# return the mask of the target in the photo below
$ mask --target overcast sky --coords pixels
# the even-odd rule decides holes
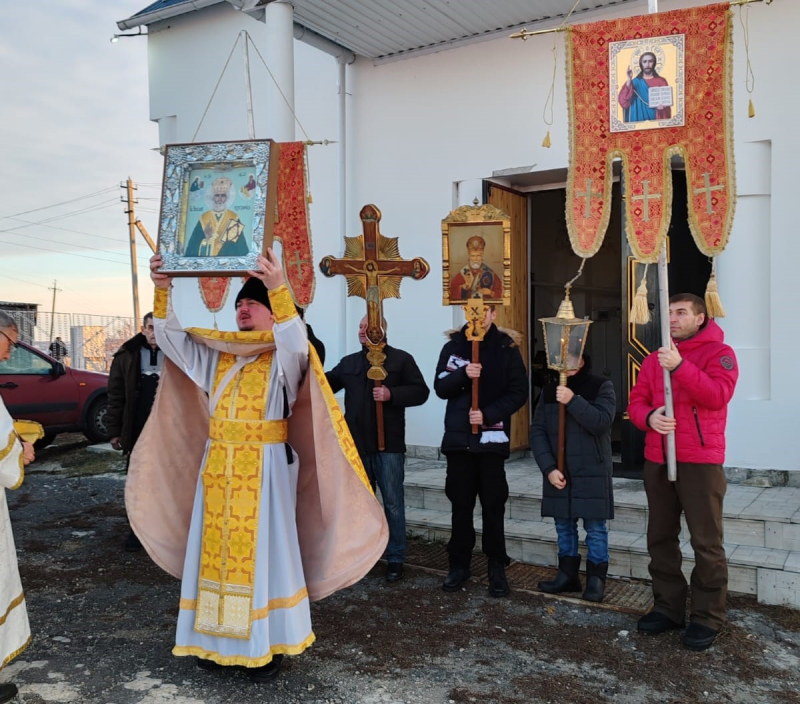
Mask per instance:
[[[155,240],[162,157],[152,149],[158,146],[158,128],[148,118],[146,38],[128,38],[111,44],[110,39],[118,30],[115,23],[146,7],[149,0],[49,0],[6,3],[0,28],[0,60],[3,66],[3,116],[0,122],[0,143],[5,164],[0,170],[0,300],[39,303],[50,310],[53,280],[58,280],[56,311],[131,316],[133,311],[127,221],[118,185],[128,177],[144,184],[138,191],[137,213]],[[146,263],[151,251],[137,235],[140,304],[143,313],[151,308],[152,292]],[[45,224],[28,225],[71,213],[75,214]],[[37,209],[71,200],[56,208]]]

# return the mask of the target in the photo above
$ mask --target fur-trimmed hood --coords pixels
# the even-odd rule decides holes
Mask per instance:
[[[521,333],[513,329],[509,328],[495,326],[499,332],[508,336],[512,341],[512,347],[517,347],[521,346],[523,337]],[[460,329],[454,328],[448,330],[443,333],[448,339],[452,339],[464,330],[464,326]]]

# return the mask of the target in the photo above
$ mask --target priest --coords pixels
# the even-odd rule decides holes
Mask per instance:
[[[236,298],[236,332],[182,328],[168,301],[170,277],[160,273],[161,255],[151,258],[151,276],[156,287],[155,324],[157,342],[167,358],[153,411],[132,456],[125,498],[132,527],[156,563],[183,580],[174,655],[196,657],[199,668],[244,666],[253,681],[262,682],[277,676],[284,655],[299,655],[313,643],[309,604],[359,580],[380,557],[388,540],[388,528],[314,348],[309,346],[306,328],[296,310],[276,256],[269,249]]]
[[[21,440],[14,429],[13,421],[0,397],[0,670],[27,647],[31,637],[24,596],[18,570],[15,547],[6,500],[5,489],[16,489],[22,484],[25,466],[34,460],[34,450],[32,444]],[[16,344],[18,333],[17,325],[12,317],[0,310],[0,364],[8,359]],[[17,695],[17,688],[12,682],[0,683],[0,704],[10,701]]]

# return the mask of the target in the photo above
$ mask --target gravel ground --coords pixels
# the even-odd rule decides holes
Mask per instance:
[[[66,436],[57,447],[41,451],[22,488],[8,495],[34,637],[29,649],[0,674],[0,680],[17,682],[22,703],[80,702],[90,704],[208,704],[263,702],[318,704],[449,704],[475,702],[505,704],[709,703],[774,704],[800,703],[800,611],[757,605],[753,599],[731,598],[730,623],[710,650],[696,654],[683,649],[677,632],[654,638],[636,634],[634,616],[518,592],[504,600],[491,599],[480,584],[471,584],[456,595],[440,591],[440,576],[411,567],[400,584],[386,585],[380,564],[361,583],[312,606],[317,643],[302,656],[288,659],[279,680],[267,685],[252,685],[242,671],[208,672],[197,669],[192,659],[171,656],[180,584],[157,568],[144,553],[127,554],[121,548],[127,530],[122,502],[124,461],[115,455],[91,452],[75,437]]]

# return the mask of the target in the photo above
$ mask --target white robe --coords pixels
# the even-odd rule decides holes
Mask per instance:
[[[5,489],[16,489],[21,485],[24,475],[22,460],[23,448],[13,429],[13,422],[1,398],[0,401],[0,670],[25,649],[30,641],[30,630],[22,586],[19,575],[15,547],[7,504]]]
[[[252,608],[254,614],[249,638],[236,638],[199,632],[195,629],[204,517],[204,498],[202,473],[197,483],[181,587],[181,601],[174,654],[198,656],[225,665],[260,666],[270,661],[275,654],[298,654],[313,643],[309,604],[299,546],[295,513],[299,464],[296,452],[292,464],[288,464],[284,443],[266,445],[264,453]],[[238,371],[259,357],[238,357],[215,393],[213,388],[220,352],[196,342],[183,330],[170,305],[166,319],[154,319],[156,338],[160,349],[209,395],[209,410],[212,417],[221,393]],[[264,415],[265,420],[284,419],[284,390],[290,409],[294,404],[308,365],[308,344],[305,323],[297,316],[274,326],[275,347]]]

